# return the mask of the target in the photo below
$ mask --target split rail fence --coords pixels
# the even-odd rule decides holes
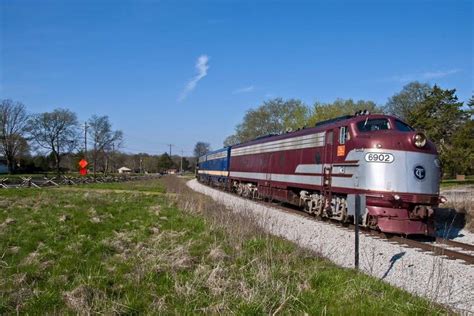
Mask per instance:
[[[142,180],[162,177],[159,175],[118,175],[96,176],[72,176],[60,175],[62,176],[46,177],[48,176],[40,177],[34,177],[30,176],[9,178],[10,177],[0,177],[0,189],[21,188],[36,188],[49,187],[73,185],[83,184],[98,183],[127,182],[126,181]]]

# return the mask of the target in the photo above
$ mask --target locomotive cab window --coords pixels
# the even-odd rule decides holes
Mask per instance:
[[[357,123],[357,127],[359,131],[364,132],[369,132],[390,129],[390,125],[388,119],[383,118],[377,119],[368,119],[368,118],[364,120]]]
[[[339,132],[339,144],[345,144],[348,139],[349,141],[350,137],[349,130],[347,126],[342,126],[344,127],[340,127]]]
[[[414,129],[405,123],[399,120],[395,120],[395,126],[398,131],[407,132],[413,131]]]

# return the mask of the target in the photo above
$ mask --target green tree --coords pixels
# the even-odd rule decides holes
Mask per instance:
[[[372,101],[368,101],[360,100],[356,102],[351,99],[343,100],[345,99],[338,99],[331,103],[324,103],[316,102],[313,107],[312,113],[308,121],[308,126],[314,126],[318,122],[334,118],[339,116],[346,115],[352,115],[356,112],[362,110],[367,110],[372,113],[378,113],[382,110]]]
[[[226,138],[225,144],[230,145],[247,141],[264,135],[281,133],[289,130],[293,130],[304,127],[309,117],[309,109],[302,101],[294,99],[284,100],[280,98],[270,100],[266,101],[256,109],[249,110],[245,115],[242,123],[237,126],[235,134]]]
[[[459,102],[456,94],[456,89],[448,90],[444,90],[435,85],[425,98],[413,111],[408,121],[413,127],[424,132],[437,146],[443,166],[444,170],[451,174],[466,170],[465,165],[459,162],[459,159],[464,159],[469,158],[464,154],[459,157],[455,157],[460,153],[466,153],[471,149],[463,147],[469,145],[464,138],[469,137],[472,139],[473,134],[469,135],[469,131],[472,130],[471,122],[472,108],[463,110],[463,102]]]
[[[472,97],[468,103],[466,111],[464,110],[466,117],[465,121],[459,128],[454,131],[451,142],[449,145],[449,150],[446,151],[445,155],[445,170],[449,175],[453,176],[456,174],[474,174],[474,122],[473,118],[474,112],[474,97]]]
[[[167,170],[175,167],[174,163],[168,153],[165,152],[165,153],[158,158],[158,160],[157,167],[160,172],[163,172]]]
[[[384,109],[386,113],[398,116],[400,118],[410,124],[412,123],[411,120],[413,113],[417,108],[425,99],[427,94],[431,92],[432,87],[428,84],[415,81],[407,84],[403,87],[401,91],[389,98],[387,103]]]
[[[187,171],[190,167],[190,163],[188,159],[185,157],[183,157],[182,160],[182,169],[183,171]]]

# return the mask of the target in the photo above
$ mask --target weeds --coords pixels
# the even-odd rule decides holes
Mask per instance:
[[[470,189],[472,191],[464,192],[447,192],[448,203],[442,205],[443,208],[438,209],[436,214],[437,222],[442,223],[449,223],[449,229],[455,232],[463,228],[474,233],[474,192]]]
[[[28,190],[1,191],[0,222],[4,224],[0,233],[0,313],[60,313],[78,313],[82,314],[103,313],[134,314],[139,313],[178,314],[209,313],[268,314],[293,313],[420,314],[445,312],[426,301],[352,270],[342,269],[282,239],[264,233],[256,226],[250,214],[244,215],[231,212],[209,198],[188,189],[182,180],[173,176],[143,184],[127,183],[130,187],[120,187],[128,192],[115,193],[116,187],[79,190]],[[146,195],[146,188],[163,191],[166,186],[167,195]],[[130,189],[138,187],[145,193],[128,193]]]

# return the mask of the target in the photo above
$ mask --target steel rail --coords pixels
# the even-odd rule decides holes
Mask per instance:
[[[436,243],[443,244],[454,247],[458,248],[462,248],[463,250],[470,251],[474,251],[474,245],[451,240],[443,238],[437,237],[436,239]]]
[[[462,260],[470,264],[474,264],[474,256],[469,254],[442,247],[431,244],[418,241],[411,239],[406,238],[399,236],[392,236],[387,238],[389,240],[393,240],[401,244],[405,244],[411,247],[416,248],[422,249],[422,250],[431,252],[438,256],[445,256],[449,259],[457,259]]]

